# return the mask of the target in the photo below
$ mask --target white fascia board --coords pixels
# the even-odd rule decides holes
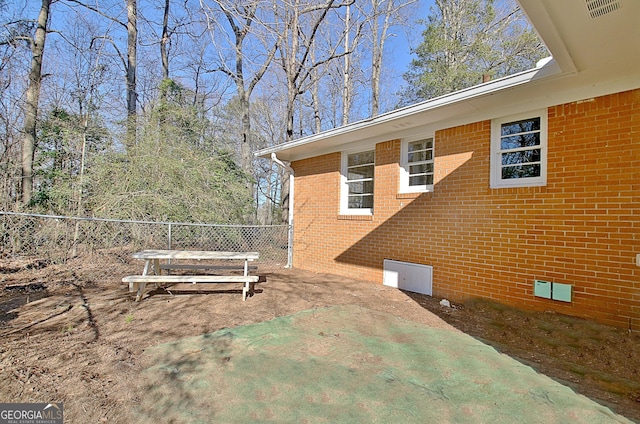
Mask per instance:
[[[430,122],[429,114],[443,108],[460,105],[459,113],[469,112],[466,102],[474,98],[489,95],[524,84],[561,73],[560,69],[552,58],[547,58],[540,61],[536,68],[498,79],[426,101],[421,103],[396,110],[371,118],[302,138],[286,143],[260,150],[255,153],[256,157],[270,158],[273,152],[282,160],[296,160],[321,154],[323,149],[319,145],[309,149],[304,149],[315,143],[326,145],[332,150],[337,146],[353,142],[355,140],[362,140],[362,136],[350,137],[359,133],[380,134],[386,134],[392,131],[400,131],[409,127],[423,127]],[[403,120],[417,115],[423,115],[420,123],[412,124],[403,124]],[[431,122],[439,121],[437,113],[433,113],[434,118]]]

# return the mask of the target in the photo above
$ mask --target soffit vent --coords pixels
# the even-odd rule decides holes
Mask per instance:
[[[619,9],[620,5],[619,0],[585,0],[587,8],[592,19],[594,19],[615,11]]]

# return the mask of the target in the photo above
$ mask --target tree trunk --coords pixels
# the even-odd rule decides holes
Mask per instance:
[[[313,117],[315,129],[315,133],[320,133],[322,130],[322,121],[321,117],[320,108],[321,103],[319,89],[320,78],[318,75],[318,69],[313,69],[311,73],[312,82],[311,92],[313,112]],[[315,45],[312,51],[311,58],[312,62],[315,62]]]
[[[42,76],[42,62],[46,39],[47,27],[49,16],[49,11],[52,0],[42,0],[41,9],[38,18],[37,26],[34,40],[32,44],[32,55],[31,68],[29,76],[29,85],[26,95],[26,106],[24,126],[24,137],[22,145],[22,204],[26,205],[30,203],[32,199],[33,189],[33,163],[35,154],[36,142],[36,131],[38,108]]]
[[[393,5],[393,0],[387,0],[387,6],[384,15],[384,21],[381,34],[378,33],[379,27],[377,16],[377,9],[379,5],[378,1],[374,2],[375,13],[374,14],[373,46],[372,59],[372,105],[371,116],[376,116],[379,114],[380,102],[380,83],[383,61],[384,46],[389,28],[391,24]]]
[[[242,47],[243,37],[235,41],[240,44],[236,46],[236,72],[235,76],[238,95],[241,111],[242,133],[242,138],[240,147],[241,159],[241,167],[246,173],[250,174],[252,170],[251,141],[250,101],[250,93],[245,88]]]
[[[349,43],[350,25],[350,16],[351,6],[347,4],[346,8],[345,25],[344,48],[346,54],[344,55],[343,84],[343,98],[342,125],[346,125],[349,121],[349,114],[351,107],[351,88],[350,73],[351,65],[350,61],[351,55],[349,52],[351,47]]]
[[[281,177],[281,222],[290,224],[289,219],[290,197],[290,176],[291,174],[289,170],[283,170]]]
[[[167,46],[169,39],[168,27],[168,23],[170,7],[170,0],[165,0],[164,12],[162,32],[162,36],[160,44],[162,67],[162,71],[163,79],[169,79],[169,61],[168,57]]]
[[[228,2],[216,1],[219,7],[225,15],[234,35],[235,65],[233,71],[225,66],[221,69],[235,81],[241,113],[241,136],[239,145],[241,168],[250,176],[253,172],[253,157],[251,153],[253,144],[250,113],[251,95],[255,87],[270,66],[277,49],[277,42],[274,42],[273,46],[266,54],[264,60],[251,77],[245,77],[244,61],[246,54],[244,43],[246,37],[251,30],[259,0],[255,0],[242,6],[238,5],[237,2]],[[248,185],[248,189],[257,196],[256,187],[252,179]]]
[[[127,4],[127,18],[128,16],[127,27],[128,39],[127,43],[128,47],[126,76],[127,96],[127,131],[126,140],[128,148],[134,145],[136,141],[137,117],[136,107],[137,105],[136,80],[137,52],[137,7],[136,0],[126,0]]]

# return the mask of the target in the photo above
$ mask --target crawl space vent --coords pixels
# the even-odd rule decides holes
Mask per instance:
[[[612,12],[620,8],[619,0],[585,0],[587,8],[592,19],[597,18]]]

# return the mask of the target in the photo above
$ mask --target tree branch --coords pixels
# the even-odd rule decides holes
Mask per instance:
[[[67,1],[76,4],[94,12],[122,26],[126,29],[127,28],[127,24],[125,21],[124,23],[120,21],[113,17],[106,14],[97,8],[84,3],[78,0],[65,0]]]

